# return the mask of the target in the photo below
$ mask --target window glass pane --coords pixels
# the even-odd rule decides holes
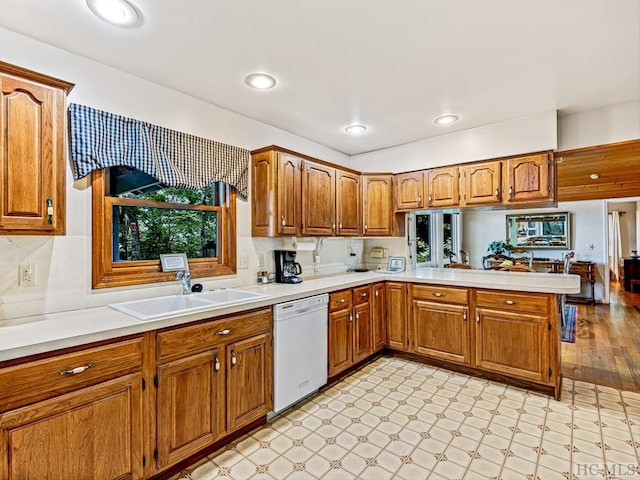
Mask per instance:
[[[137,199],[188,205],[208,205],[217,206],[221,205],[221,199],[220,184],[216,183],[200,189],[185,189],[169,187],[159,182],[153,177],[139,170],[128,167],[111,167],[109,171],[110,186],[109,191],[112,197]]]
[[[148,260],[158,260],[161,253],[186,253],[188,258],[205,258],[217,256],[218,242],[218,212],[188,209],[122,205],[113,205],[113,262]]]
[[[416,220],[416,263],[423,263],[432,261],[431,254],[431,248],[430,244],[431,234],[431,223],[429,214],[416,214],[415,218]]]
[[[443,253],[443,258],[447,264],[450,258],[451,258],[453,241],[453,228],[452,224],[454,215],[449,213],[443,213],[443,241],[442,245]]]

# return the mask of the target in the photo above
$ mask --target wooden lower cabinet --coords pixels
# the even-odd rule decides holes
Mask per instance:
[[[385,283],[382,282],[372,285],[372,291],[371,310],[373,330],[373,351],[376,352],[383,349],[385,347],[387,339],[386,297],[386,292]]]
[[[267,332],[234,343],[227,346],[227,419],[228,431],[234,431],[264,416],[272,409],[273,369],[272,336],[271,332]]]
[[[225,432],[225,382],[224,357],[218,349],[208,351],[163,364],[158,367],[157,397],[157,445],[158,453],[157,466],[161,468],[186,458],[212,443]]]
[[[0,414],[0,478],[8,480],[39,479],[60,480],[77,479],[116,480],[143,478],[143,424],[142,373],[135,373],[101,383]]]
[[[386,287],[387,332],[387,346],[395,350],[406,351],[410,351],[409,338],[409,328],[408,305],[407,284],[400,282],[387,282]]]
[[[351,360],[352,344],[352,330],[351,326],[352,320],[352,308],[350,302],[345,308],[335,311],[329,313],[328,328],[328,376],[331,377],[345,370],[352,364]]]
[[[373,351],[372,343],[373,337],[373,328],[371,314],[371,307],[369,302],[355,305],[354,309],[353,332],[353,346],[352,363],[356,363],[371,355]]]
[[[412,304],[413,330],[414,334],[413,349],[415,353],[421,354],[448,361],[464,364],[470,364],[470,351],[468,317],[468,307],[464,306],[444,304],[413,299]]]

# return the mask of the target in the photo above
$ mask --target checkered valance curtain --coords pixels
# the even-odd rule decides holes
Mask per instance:
[[[248,187],[248,169],[250,154],[248,150],[118,115],[77,104],[69,104],[71,136],[71,157],[75,179],[80,179],[93,171],[114,166],[134,167],[152,176],[168,186],[183,188],[200,188],[215,182],[224,182],[236,188],[238,196],[246,200]]]

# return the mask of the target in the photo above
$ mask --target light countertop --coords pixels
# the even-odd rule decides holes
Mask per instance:
[[[259,299],[238,304],[225,306],[195,313],[180,314],[149,321],[141,321],[106,306],[47,314],[0,322],[0,361],[8,360],[55,350],[187,323],[203,319],[231,314],[324,293],[380,281],[395,281],[505,290],[562,294],[572,294],[580,292],[580,277],[576,275],[546,274],[453,269],[426,268],[395,274],[385,274],[374,272],[353,273],[334,275],[321,278],[306,279],[300,284],[279,284],[253,285],[239,288],[268,295]]]

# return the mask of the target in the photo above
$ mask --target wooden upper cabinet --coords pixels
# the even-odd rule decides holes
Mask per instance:
[[[336,235],[343,236],[356,236],[360,234],[361,218],[361,208],[360,175],[336,169],[336,218],[337,222]]]
[[[301,192],[300,159],[295,156],[271,150],[256,153],[252,155],[252,236],[300,235],[301,218],[300,210],[301,204]]]
[[[66,160],[65,137],[65,112],[66,94],[74,86],[66,82],[0,62],[0,92],[1,97],[0,114],[0,234],[20,234],[63,235],[65,231],[65,164]]]
[[[393,202],[393,175],[362,175],[363,229],[363,236],[390,236],[394,234],[393,229],[394,211]]]
[[[300,235],[301,213],[301,190],[300,159],[292,155],[281,153],[277,153],[277,166],[278,170],[276,183],[277,187],[278,225],[278,233],[281,235]]]
[[[403,211],[422,208],[424,204],[425,197],[424,192],[424,172],[412,172],[394,175],[395,191],[395,207],[396,211]]]
[[[456,165],[452,167],[444,167],[430,170],[428,174],[428,201],[427,206],[431,208],[452,206],[456,206],[460,203],[459,186],[459,169]]]
[[[315,235],[330,236],[334,234],[336,226],[335,209],[336,190],[335,181],[335,172],[334,168],[304,160],[302,164],[302,233],[306,235]]]
[[[484,205],[500,203],[501,199],[502,178],[501,174],[502,170],[502,162],[498,161],[493,161],[476,164],[464,165],[460,167],[462,195],[462,199],[461,204],[467,206],[480,205]]]
[[[542,201],[555,199],[555,164],[550,153],[541,153],[532,155],[516,157],[504,160],[505,175],[503,188],[504,194],[504,203],[536,203]]]

